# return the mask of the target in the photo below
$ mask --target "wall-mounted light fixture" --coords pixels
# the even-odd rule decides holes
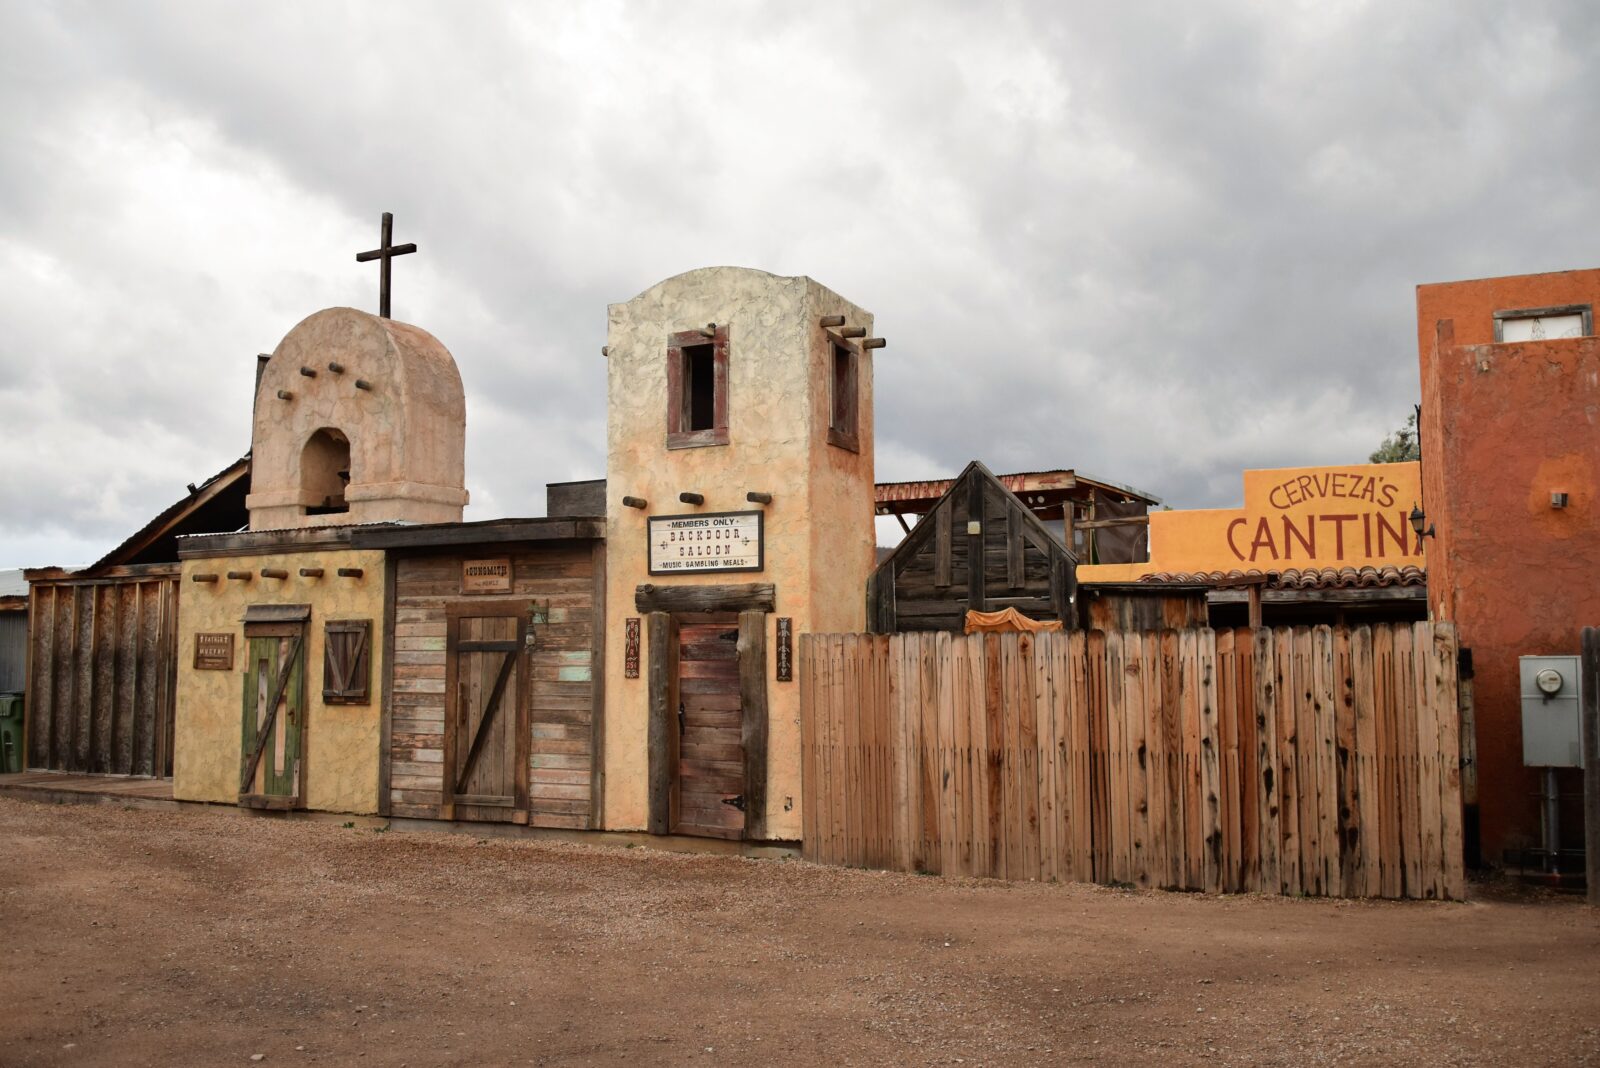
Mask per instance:
[[[1418,539],[1436,535],[1435,526],[1426,522],[1426,517],[1419,505],[1414,502],[1413,508],[1409,514],[1409,522]]]
[[[1551,491],[1551,507],[1554,509],[1565,509],[1568,505],[1568,493],[1561,491]]]

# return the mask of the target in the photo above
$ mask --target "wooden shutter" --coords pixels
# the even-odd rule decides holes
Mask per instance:
[[[366,704],[370,702],[370,676],[371,620],[335,620],[325,623],[323,701],[332,704]]]

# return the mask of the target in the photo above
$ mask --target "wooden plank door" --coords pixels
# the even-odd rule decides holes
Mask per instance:
[[[679,743],[676,816],[672,833],[733,839],[744,837],[746,793],[744,751],[742,742],[743,712],[740,688],[737,615],[685,617],[679,621],[678,693]]]
[[[300,805],[303,789],[305,713],[305,647],[303,627],[298,625],[266,628],[274,632],[247,634],[248,653],[243,698],[240,805],[261,808],[294,808]]]
[[[528,806],[528,761],[527,684],[523,650],[527,631],[527,615],[516,613],[493,614],[492,609],[475,607],[450,612],[447,657],[447,723],[443,769],[446,818],[506,822],[526,822]]]

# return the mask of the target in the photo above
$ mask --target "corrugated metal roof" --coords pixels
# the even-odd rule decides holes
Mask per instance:
[[[2,569],[0,573],[0,597],[15,596],[28,596],[28,584],[24,576],[23,569]]]
[[[1072,469],[1017,472],[995,476],[1012,493],[1058,489],[1068,489],[1085,485],[1133,497],[1151,504],[1159,504],[1161,499],[1138,489],[1079,473]],[[936,501],[947,492],[954,478],[878,483],[875,487],[875,499],[878,504],[911,501]]]

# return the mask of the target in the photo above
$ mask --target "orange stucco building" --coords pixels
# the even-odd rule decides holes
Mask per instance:
[[[1594,337],[1593,310],[1600,302],[1600,269],[1418,286],[1417,299],[1422,402],[1421,434],[1424,507],[1435,532],[1425,545],[1432,614],[1457,623],[1463,648],[1470,651],[1477,754],[1463,785],[1476,781],[1482,857],[1491,864],[1504,861],[1508,852],[1539,846],[1538,772],[1523,766],[1518,656],[1578,653],[1581,626],[1600,624],[1600,583],[1594,568],[1600,536],[1600,338]],[[1566,844],[1581,845],[1582,824],[1575,804],[1562,812]],[[1561,772],[1562,793],[1579,792],[1578,771]]]

